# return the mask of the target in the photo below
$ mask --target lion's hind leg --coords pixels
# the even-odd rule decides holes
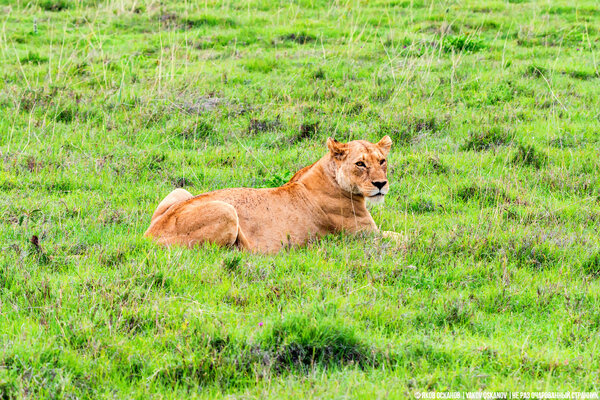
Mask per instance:
[[[161,215],[170,207],[174,204],[181,201],[188,200],[194,196],[186,190],[181,188],[177,188],[170,193],[160,202],[152,216],[151,221],[155,220],[155,219]]]
[[[190,247],[206,242],[214,243],[223,246],[236,246],[245,248],[248,244],[239,226],[239,220],[235,208],[230,204],[220,201],[198,201],[185,204],[164,216],[150,234],[156,237],[158,242],[165,245],[182,245]]]

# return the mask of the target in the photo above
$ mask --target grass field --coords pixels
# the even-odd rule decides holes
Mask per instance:
[[[298,1],[0,0],[0,398],[213,398],[407,398],[420,391],[600,391],[600,74],[600,4],[594,0],[446,0]],[[386,133],[395,141],[389,161],[392,187],[384,205],[371,210],[380,228],[405,233],[406,243],[398,245],[376,236],[331,236],[302,248],[263,257],[209,246],[193,250],[159,248],[141,237],[158,202],[176,186],[196,194],[225,187],[266,187],[282,185],[292,174],[325,154],[325,138],[378,140]]]

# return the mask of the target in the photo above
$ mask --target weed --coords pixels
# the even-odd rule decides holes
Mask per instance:
[[[311,34],[307,34],[303,32],[299,33],[292,33],[281,36],[280,39],[286,41],[291,41],[300,44],[304,44],[315,41],[315,36]]]
[[[70,123],[75,119],[77,115],[77,111],[74,108],[68,107],[65,108],[57,112],[55,116],[55,120],[58,122],[66,123]]]
[[[326,75],[323,69],[322,68],[318,68],[312,75],[313,79],[317,80],[321,80],[326,78]]]
[[[469,150],[480,151],[507,144],[512,141],[513,135],[509,130],[499,127],[494,127],[479,131],[471,132],[467,140],[462,144],[461,148],[464,150]]]
[[[206,139],[214,136],[216,132],[214,128],[208,121],[202,120],[196,120],[193,124],[184,129],[177,133],[180,136],[187,139]]]
[[[447,325],[451,326],[464,325],[470,322],[473,313],[469,305],[463,301],[454,301],[444,306],[443,312],[438,315],[438,319],[437,321],[439,325]]]
[[[510,83],[511,82],[502,82],[497,85],[495,85],[486,92],[486,98],[487,104],[492,105],[501,104],[509,102],[514,98],[514,89]]]
[[[513,164],[520,165],[531,166],[538,169],[546,163],[546,158],[537,152],[534,146],[530,145],[524,145],[520,144],[517,149],[516,153],[512,159]]]
[[[407,209],[409,213],[410,212],[419,214],[422,213],[430,213],[435,211],[439,206],[432,201],[427,199],[419,199],[410,202]]]
[[[600,253],[593,254],[583,261],[582,266],[584,273],[591,276],[596,277],[600,276]]]
[[[549,141],[549,145],[560,148],[576,148],[583,144],[582,141],[572,136],[559,136],[561,137],[556,137],[552,139]]]
[[[293,173],[286,171],[282,173],[275,173],[268,177],[265,182],[264,187],[278,187],[283,185],[289,181],[292,177]]]
[[[469,201],[476,201],[485,206],[493,206],[498,204],[512,201],[512,198],[502,189],[492,185],[480,186],[476,184],[472,184],[461,187],[457,190],[457,197],[461,200],[466,202]]]
[[[583,80],[589,80],[594,79],[599,77],[598,73],[596,71],[590,70],[569,70],[565,72],[568,76],[574,79]]]
[[[514,253],[514,258],[517,265],[521,267],[537,269],[542,269],[552,264],[555,260],[554,256],[546,244],[542,244],[531,241],[525,241],[515,246]]]
[[[360,341],[352,329],[329,322],[318,322],[301,315],[290,315],[285,319],[274,324],[272,328],[261,339],[261,346],[270,350],[274,356],[276,368],[283,369],[298,368],[303,369],[312,368],[316,365],[341,365],[356,364],[363,367],[376,365],[383,361],[376,351]]]
[[[174,188],[182,188],[187,187],[193,185],[193,181],[185,177],[177,177],[179,178],[175,178],[171,181]]]
[[[536,77],[547,76],[549,71],[545,68],[541,66],[537,65],[530,65],[526,67],[524,74],[526,76],[532,77]]]
[[[146,159],[145,167],[151,171],[163,169],[163,164],[166,160],[167,158],[165,154],[150,154]]]
[[[264,132],[268,132],[276,130],[281,124],[278,118],[274,120],[264,119],[265,120],[252,118],[249,123],[247,130],[248,134],[252,135]]]
[[[222,18],[210,15],[193,16],[183,17],[175,13],[166,12],[158,16],[158,19],[163,26],[172,29],[195,29],[206,26],[211,27],[221,26],[228,27],[236,26],[236,22],[232,19],[228,18]]]
[[[58,12],[69,9],[71,5],[68,1],[62,0],[43,0],[38,3],[39,7],[46,11]]]
[[[269,73],[274,70],[278,66],[278,62],[272,58],[256,58],[249,60],[244,63],[245,68],[250,72],[259,72],[264,74]]]
[[[48,59],[47,57],[43,57],[41,56],[36,52],[29,51],[26,56],[22,57],[20,60],[21,63],[33,63],[38,64],[45,63],[49,60]]]
[[[243,260],[241,256],[242,255],[234,255],[223,260],[222,265],[225,270],[229,273],[239,273],[240,271],[240,267]]]
[[[400,116],[396,121],[389,123],[382,123],[380,126],[380,131],[382,135],[389,135],[395,143],[402,145],[413,143],[419,140],[420,135],[424,135],[437,132],[443,128],[443,124],[441,124],[435,116],[421,116],[409,115],[407,116]]]
[[[294,136],[292,142],[297,142],[306,139],[312,138],[316,136],[319,131],[319,125],[320,125],[318,121],[315,122],[311,121],[307,121],[299,125],[298,134]]]
[[[213,27],[221,25],[221,26],[232,27],[237,25],[233,19],[229,18],[221,18],[213,16],[207,15],[203,15],[198,17],[190,17],[182,19],[182,23],[189,28],[196,28],[204,26],[208,26]]]
[[[436,173],[440,174],[444,174],[448,172],[449,170],[448,166],[447,166],[441,161],[437,155],[429,155],[427,159],[427,162],[430,168]]]
[[[485,48],[483,41],[479,39],[472,36],[466,35],[461,35],[459,36],[446,36],[442,43],[442,47],[444,51],[449,52],[476,52],[481,50]]]
[[[46,264],[50,263],[51,259],[42,248],[40,244],[40,241],[37,235],[33,235],[30,240],[32,251],[32,252],[35,256],[38,262],[42,264]]]

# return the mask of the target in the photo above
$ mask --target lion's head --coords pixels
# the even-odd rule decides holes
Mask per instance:
[[[346,143],[339,142],[329,137],[327,143],[333,162],[335,173],[335,178],[339,186],[344,190],[352,194],[365,196],[370,202],[377,203],[382,202],[389,189],[389,183],[387,179],[387,159],[392,143],[390,137],[386,135],[377,144],[361,140],[357,140]]]

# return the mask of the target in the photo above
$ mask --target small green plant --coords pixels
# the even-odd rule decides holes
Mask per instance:
[[[23,57],[21,57],[20,62],[23,63],[29,63],[38,64],[45,63],[48,61],[48,57],[40,56],[37,52],[33,51],[28,51],[27,55]]]
[[[312,73],[312,75],[313,79],[318,80],[325,79],[326,77],[326,75],[323,69],[321,67]]]
[[[525,76],[536,77],[548,76],[548,70],[544,67],[537,65],[533,64],[528,66],[527,66],[524,73]]]
[[[38,3],[39,7],[46,11],[58,12],[66,10],[70,8],[71,7],[71,3],[65,0],[43,0]]]
[[[265,182],[265,187],[279,187],[283,185],[289,181],[292,177],[293,175],[294,174],[288,171],[284,171],[286,172],[272,174]]]
[[[546,163],[546,157],[539,154],[534,145],[526,145],[520,144],[517,149],[517,150],[512,159],[513,164],[518,165],[526,166],[530,166],[538,169]]]
[[[583,261],[582,266],[584,273],[590,276],[595,277],[600,276],[600,252],[596,252],[598,253],[593,254]]]
[[[417,199],[419,200],[414,200],[409,203],[407,209],[408,212],[419,214],[424,213],[430,213],[435,211],[439,206],[431,200],[427,199]]]
[[[305,33],[303,32],[299,32],[301,33],[292,33],[285,35],[281,36],[280,39],[286,41],[291,41],[300,44],[304,44],[315,41],[316,39],[314,35]]]
[[[56,113],[55,120],[58,122],[67,123],[67,124],[72,122],[73,120],[77,118],[78,111],[77,110],[74,106],[67,106]]]
[[[437,322],[439,326],[447,325],[452,327],[455,326],[465,325],[470,322],[473,314],[472,308],[468,302],[457,300],[448,303],[444,305],[444,309],[441,311],[437,317]]]
[[[485,206],[491,206],[512,201],[512,197],[510,196],[502,189],[492,185],[486,185],[482,186],[475,184],[464,186],[458,189],[457,196],[461,200],[466,202],[474,200]]]
[[[494,127],[477,131],[473,131],[461,147],[464,150],[469,150],[480,151],[507,144],[511,141],[513,136],[512,133],[501,127],[496,126]]]
[[[488,105],[504,104],[509,102],[513,99],[515,94],[515,90],[512,86],[510,82],[502,82],[498,84],[491,87],[486,93],[486,100]]]
[[[206,139],[212,137],[216,132],[213,126],[207,121],[203,119],[199,119],[184,129],[182,129],[177,132],[178,135],[186,139]]]
[[[516,264],[520,267],[538,269],[542,269],[550,266],[554,262],[556,262],[554,255],[545,243],[539,243],[535,241],[527,240],[515,246],[513,256]]]
[[[437,155],[429,155],[427,159],[427,163],[430,169],[439,174],[444,174],[448,173],[450,169],[449,168],[445,163],[443,163]]]
[[[255,58],[249,60],[244,63],[245,68],[250,72],[259,72],[265,74],[270,72],[277,68],[278,64],[277,60],[273,58]]]
[[[270,132],[274,131],[282,125],[278,118],[274,120],[268,119],[262,119],[252,118],[248,125],[247,131],[249,135],[253,135],[265,132]]]
[[[445,52],[476,52],[486,48],[482,40],[472,36],[468,35],[461,35],[459,36],[445,36],[442,43],[442,47]]]
[[[241,255],[237,254],[231,256],[224,259],[222,263],[223,268],[229,273],[238,273],[240,272],[240,268],[243,261],[243,259]]]
[[[596,71],[592,70],[575,70],[571,69],[573,70],[567,70],[565,73],[570,77],[574,79],[583,80],[589,80],[593,79],[598,78],[600,77]]]
[[[292,369],[298,368],[303,369],[311,368],[315,365],[349,365],[370,366],[377,365],[384,360],[384,356],[369,345],[361,341],[356,335],[354,330],[339,324],[328,321],[317,321],[302,315],[288,315],[285,319],[274,324],[272,328],[261,338],[261,346],[270,350],[274,356],[279,368]]]
[[[233,27],[237,25],[234,19],[228,18],[222,18],[210,15],[202,15],[197,17],[193,17],[182,18],[181,22],[189,28],[197,28],[205,26],[213,27],[218,26]]]
[[[320,124],[318,121],[308,120],[302,123],[301,123],[298,129],[298,133],[292,137],[292,143],[315,137],[318,133],[320,128]]]
[[[389,135],[395,143],[402,145],[409,144],[418,139],[418,136],[438,132],[444,128],[445,124],[432,115],[422,116],[409,114],[407,115],[400,115],[392,121],[380,123],[380,133],[383,135]]]

